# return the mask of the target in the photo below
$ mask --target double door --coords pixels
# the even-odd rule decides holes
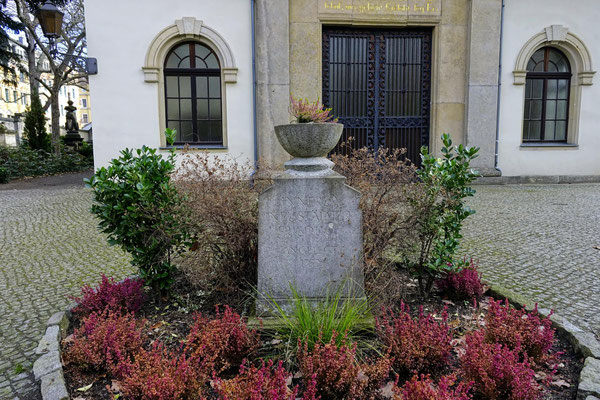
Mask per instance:
[[[333,152],[347,153],[349,149],[367,147],[375,151],[382,147],[390,149],[407,148],[406,157],[416,164],[420,164],[420,147],[429,145],[431,82],[431,29],[355,29],[335,27],[323,27],[323,102],[345,127],[340,143]],[[341,143],[350,144],[342,147]]]

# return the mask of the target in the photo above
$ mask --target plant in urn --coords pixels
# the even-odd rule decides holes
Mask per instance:
[[[279,142],[286,151],[295,158],[283,164],[290,174],[296,172],[315,174],[328,174],[331,170],[333,163],[325,157],[337,144],[341,136],[343,128],[331,114],[331,109],[325,109],[318,100],[312,103],[305,99],[298,99],[291,97],[290,112],[295,119],[291,124],[275,126],[275,132]]]

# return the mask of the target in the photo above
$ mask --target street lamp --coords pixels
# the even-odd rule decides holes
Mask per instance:
[[[48,0],[45,4],[36,11],[35,15],[41,26],[44,35],[48,38],[50,46],[50,55],[54,58],[59,54],[67,57],[82,69],[86,73],[89,75],[97,74],[97,59],[63,54],[58,52],[56,42],[61,35],[64,12],[63,14],[52,1]]]
[[[49,39],[50,45],[50,52],[53,57],[55,57],[57,52],[56,43],[56,39],[60,37],[64,13],[59,10],[54,4],[49,1],[47,1],[43,6],[39,8],[35,14],[41,26],[44,35]]]

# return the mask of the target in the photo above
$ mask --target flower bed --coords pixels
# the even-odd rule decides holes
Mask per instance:
[[[97,290],[83,289],[78,308],[74,308],[72,326],[61,345],[67,385],[71,398],[114,399],[116,395],[126,399],[381,399],[387,398],[411,400],[428,399],[576,399],[578,375],[583,362],[564,338],[556,334],[546,319],[533,312],[515,310],[509,305],[485,296],[474,306],[471,301],[452,301],[438,293],[425,300],[418,294],[415,281],[404,274],[407,289],[403,302],[394,307],[375,312],[376,322],[372,329],[339,341],[317,342],[312,348],[300,342],[294,355],[277,353],[285,339],[265,330],[254,330],[247,325],[246,319],[227,306],[217,306],[180,276],[176,278],[171,298],[166,301],[144,296],[143,289],[134,279],[117,284],[105,278]],[[244,309],[241,302],[235,308]],[[141,298],[146,299],[140,309]]]

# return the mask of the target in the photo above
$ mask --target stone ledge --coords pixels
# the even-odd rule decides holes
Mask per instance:
[[[580,375],[577,396],[577,400],[599,400],[596,396],[600,396],[600,352],[600,343],[591,332],[587,332],[576,326],[560,315],[554,314],[549,310],[544,308],[538,308],[538,312],[543,316],[550,315],[550,319],[554,328],[561,334],[568,339],[578,353],[585,357],[584,367]],[[529,310],[534,308],[533,303],[508,289],[498,286],[492,286],[489,291],[489,294],[496,299],[507,299],[514,306],[520,308],[524,306]]]
[[[69,326],[72,313],[71,311],[76,304],[72,302],[65,311],[55,313],[47,320],[47,328],[36,349],[36,354],[40,355],[38,359],[34,362],[33,369],[35,380],[40,382],[42,400],[69,400],[69,395],[64,378],[61,357],[60,341],[65,336]]]
[[[600,396],[600,360],[591,357],[587,357],[584,364],[584,367],[581,373],[579,382],[577,398],[582,400],[587,399],[591,396]]]
[[[600,183],[600,175],[551,175],[549,176],[484,176],[476,179],[473,185],[497,185],[520,184],[561,184],[584,183]]]

